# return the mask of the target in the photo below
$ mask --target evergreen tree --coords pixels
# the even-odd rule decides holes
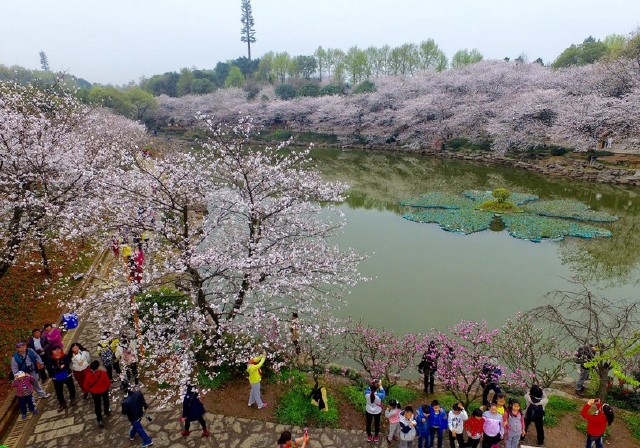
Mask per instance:
[[[41,69],[44,71],[50,71],[50,69],[47,56],[45,52],[42,50],[39,52],[40,58]]]
[[[256,40],[255,36],[254,21],[252,13],[251,0],[241,0],[241,8],[242,14],[241,21],[242,25],[241,32],[241,41],[247,43],[248,55],[249,62],[251,60],[251,43],[254,43]]]

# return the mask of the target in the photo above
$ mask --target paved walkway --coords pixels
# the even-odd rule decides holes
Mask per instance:
[[[80,447],[125,448],[140,446],[142,440],[129,441],[128,434],[130,426],[126,417],[120,413],[122,396],[117,382],[110,394],[112,414],[104,419],[105,426],[102,430],[97,426],[92,398],[83,401],[81,392],[77,385],[78,399],[76,403],[60,413],[50,380],[45,388],[53,395],[48,399],[39,399],[37,405],[40,415],[30,416],[26,422],[18,418],[5,443],[10,448],[71,448]],[[205,417],[211,433],[210,438],[202,438],[199,422],[191,423],[191,436],[181,437],[179,420],[182,405],[177,405],[155,413],[156,403],[153,396],[145,394],[154,421],[148,422],[143,419],[143,425],[153,440],[153,447],[173,447],[177,448],[215,446],[221,448],[275,448],[279,434],[286,429],[299,436],[303,433],[301,428],[284,426],[273,423],[207,413]],[[368,446],[363,431],[351,431],[311,428],[312,448],[336,448]],[[70,332],[65,338],[65,346],[69,346],[73,340],[77,340],[89,350],[94,358],[100,335],[98,328],[89,317],[78,329]],[[92,277],[85,280],[84,294],[91,294],[94,289],[99,287],[100,281],[92,281],[101,278],[113,264],[115,258],[109,253],[105,253],[96,261]],[[386,446],[386,442],[381,441],[374,446]]]

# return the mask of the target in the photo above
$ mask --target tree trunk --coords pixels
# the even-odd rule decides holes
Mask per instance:
[[[50,266],[48,257],[46,251],[44,240],[44,239],[40,237],[38,241],[38,244],[40,249],[40,253],[44,269],[45,274],[49,277],[53,276],[52,275],[50,270]]]
[[[609,375],[610,367],[598,365],[596,370],[598,374],[600,382],[597,394],[600,399],[604,402],[606,398],[608,392],[609,384]]]
[[[15,260],[18,249],[22,242],[22,237],[20,233],[20,226],[24,210],[17,206],[13,211],[13,215],[10,223],[8,227],[10,236],[3,251],[3,253],[0,257],[0,279],[5,275]]]
[[[248,53],[248,59],[250,63],[251,60],[251,52],[250,43],[250,39],[246,39],[249,41],[247,41]]]

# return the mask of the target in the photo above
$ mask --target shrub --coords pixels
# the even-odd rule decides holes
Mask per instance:
[[[356,94],[367,93],[376,91],[376,88],[374,83],[368,80],[366,80],[361,83],[357,85],[354,89],[353,93]]]
[[[605,150],[597,150],[599,151],[595,151],[596,156],[600,157],[613,156],[614,154],[613,152]]]
[[[311,404],[310,399],[311,388],[307,386],[295,386],[280,398],[280,402],[275,412],[275,416],[279,424],[301,426],[328,427],[339,428],[339,415],[334,398],[328,395],[328,412],[320,411],[317,406]]]
[[[280,85],[279,85],[275,88],[275,92],[276,96],[283,100],[287,100],[295,97],[296,95],[296,91],[295,87],[289,84],[282,84]]]
[[[320,95],[324,96],[333,95],[341,95],[345,94],[344,87],[337,85],[333,84],[329,84],[324,86],[323,86],[320,91]]]
[[[557,146],[553,146],[550,150],[550,154],[553,156],[561,156],[567,153],[569,151],[566,148]]]
[[[508,189],[504,188],[497,188],[492,191],[492,195],[499,203],[503,203],[507,201],[511,195],[511,193]]]
[[[453,138],[455,139],[450,139],[446,144],[448,148],[453,150],[456,151],[460,149],[469,145],[469,140],[464,138]]]
[[[320,96],[320,88],[316,83],[310,82],[309,82],[300,87],[297,93],[297,96],[306,97],[315,97]]]

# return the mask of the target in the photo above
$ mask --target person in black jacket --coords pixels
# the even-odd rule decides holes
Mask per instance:
[[[190,434],[190,422],[198,420],[203,430],[202,437],[209,437],[209,432],[204,419],[205,409],[198,397],[198,393],[194,385],[188,385],[186,393],[183,402],[183,411],[180,421],[184,423],[184,429],[181,433],[184,438]]]
[[[68,390],[71,405],[74,405],[76,400],[76,391],[70,368],[71,361],[68,355],[63,352],[60,346],[54,347],[48,360],[47,367],[49,374],[53,381],[55,392],[60,405],[59,411],[65,410],[67,405],[64,396],[63,388],[66,383]]]
[[[153,441],[147,434],[142,426],[141,420],[145,411],[148,407],[143,395],[140,391],[132,391],[128,383],[123,382],[122,387],[125,394],[125,397],[122,403],[122,414],[127,416],[131,424],[131,428],[129,432],[129,437],[132,442],[135,438],[136,434],[139,434],[142,439],[142,448],[153,445]]]

